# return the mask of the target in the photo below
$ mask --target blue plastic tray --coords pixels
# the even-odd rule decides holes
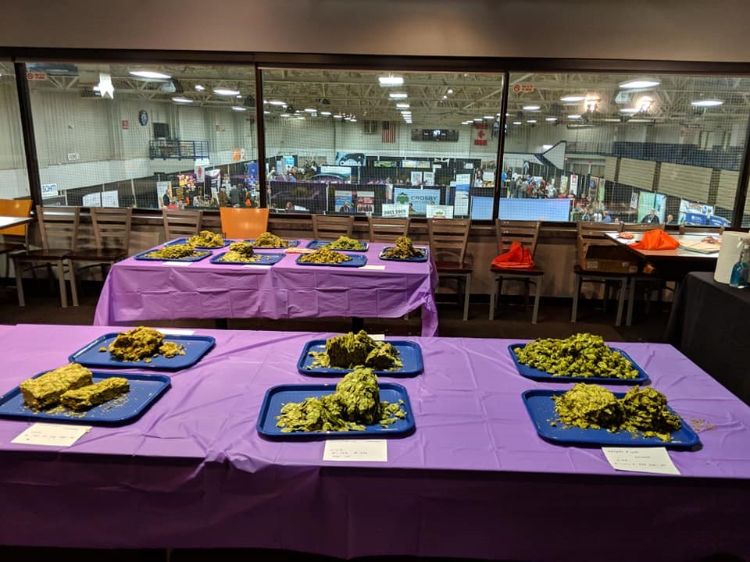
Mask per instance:
[[[205,250],[213,250],[228,246],[230,243],[230,241],[225,239],[223,246],[213,246],[209,247],[199,246],[195,246],[195,248]],[[164,245],[168,246],[180,244],[186,244],[188,239],[189,238],[178,238],[167,243]]]
[[[403,364],[403,368],[398,370],[375,370],[375,375],[389,377],[412,377],[420,374],[424,371],[423,359],[420,346],[415,342],[395,340],[386,342],[395,346],[399,351]],[[326,340],[311,340],[305,345],[297,364],[298,371],[304,375],[315,376],[343,376],[353,369],[335,368],[308,368],[314,358],[308,354],[312,351],[325,351]]]
[[[367,256],[361,254],[359,255],[352,255],[347,253],[352,259],[349,261],[344,262],[335,264],[317,263],[312,263],[300,262],[301,255],[297,258],[296,263],[303,266],[314,266],[337,267],[349,267],[356,268],[361,267],[367,264]]]
[[[552,397],[563,394],[564,390],[528,390],[521,395],[533,423],[540,437],[556,444],[589,447],[614,446],[635,447],[663,447],[675,449],[691,449],[700,445],[700,439],[691,427],[681,417],[682,425],[680,430],[672,433],[672,441],[664,442],[657,438],[648,438],[641,436],[634,436],[626,431],[611,433],[604,429],[592,429],[566,428],[559,424],[555,426],[549,425],[556,417]],[[614,393],[617,398],[623,397],[625,393]]]
[[[261,251],[266,250],[283,249],[295,247],[298,247],[300,242],[299,240],[287,240],[288,246],[284,247],[263,247],[255,248],[256,250]],[[255,239],[243,240],[252,244],[256,241],[254,240]]]
[[[182,262],[198,262],[212,255],[210,251],[200,250],[201,254],[200,255],[176,259],[149,257],[146,255],[160,248],[153,248],[151,249],[133,256],[135,260],[146,261],[169,262],[179,261]]]
[[[327,245],[333,242],[335,240],[311,240],[306,247],[310,249],[318,249]],[[359,240],[359,242],[365,246],[363,250],[337,250],[335,251],[352,252],[366,252],[369,248],[368,242]]]
[[[190,367],[199,362],[215,345],[215,339],[210,336],[172,335],[165,335],[165,340],[183,345],[185,349],[185,355],[180,355],[170,358],[159,356],[152,358],[151,362],[140,361],[130,362],[116,360],[107,352],[100,352],[98,348],[107,346],[117,337],[118,333],[108,333],[96,339],[70,356],[68,361],[79,363],[89,368],[118,368],[161,370],[175,371]]]
[[[333,393],[335,389],[335,384],[285,385],[281,385],[269,388],[266,392],[259,414],[256,427],[259,434],[270,439],[297,441],[339,438],[364,438],[401,437],[412,433],[415,428],[415,422],[407,391],[403,386],[393,383],[379,383],[380,399],[389,402],[404,401],[402,407],[407,415],[385,429],[378,424],[367,426],[364,431],[326,432],[302,432],[284,433],[276,425],[276,418],[284,404],[291,402],[300,402],[309,397],[317,397]]]
[[[115,376],[126,378],[130,383],[130,390],[124,399],[120,398],[112,402],[102,404],[84,412],[63,411],[58,413],[37,412],[26,407],[23,402],[23,397],[18,387],[0,397],[0,418],[18,419],[36,422],[42,421],[83,424],[88,425],[123,425],[134,422],[171,387],[170,377],[163,375],[119,374],[112,373],[92,372],[94,382]]]
[[[384,257],[382,252],[389,247],[386,247],[379,255],[379,259],[386,261],[408,262],[412,262],[416,263],[428,261],[428,250],[424,248],[418,248],[423,252],[423,256],[419,257],[413,257],[405,259],[394,258]]]
[[[221,258],[228,252],[223,252],[216,255],[211,258],[210,262],[215,264],[224,265],[263,266],[271,266],[282,260],[285,256],[285,254],[274,253],[254,254],[260,257],[260,260],[255,262],[227,261],[222,261]]]
[[[515,349],[524,347],[527,344],[517,343],[508,346],[510,355],[519,373],[526,378],[543,382],[559,382],[563,383],[576,382],[585,382],[615,385],[643,385],[650,382],[648,375],[626,352],[616,348],[610,348],[614,351],[618,352],[628,360],[638,372],[638,377],[631,379],[621,379],[610,377],[600,377],[594,376],[590,377],[572,376],[554,376],[549,373],[520,363],[514,351]]]

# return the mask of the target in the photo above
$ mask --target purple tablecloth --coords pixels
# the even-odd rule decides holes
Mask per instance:
[[[367,253],[368,265],[385,266],[385,271],[337,267],[302,266],[295,263],[299,254],[291,254],[272,267],[212,264],[207,259],[184,266],[172,266],[159,262],[140,261],[130,258],[115,264],[108,275],[96,309],[94,325],[112,325],[150,320],[197,318],[261,318],[278,319],[332,317],[397,318],[422,307],[422,336],[431,336],[437,334],[438,320],[433,290],[438,282],[433,262],[409,263],[379,260],[378,254],[388,244],[371,243]],[[213,250],[214,255],[225,250]]]
[[[217,339],[217,347],[195,368],[172,375],[173,387],[137,423],[121,428],[94,428],[72,447],[58,450],[9,443],[29,423],[0,420],[0,544],[108,547],[239,547],[284,548],[347,557],[391,554],[546,560],[601,560],[605,555],[608,560],[691,560],[720,550],[750,557],[745,520],[750,499],[750,410],[669,345],[618,344],[648,371],[656,388],[666,393],[672,406],[688,421],[698,419],[711,428],[701,432],[702,450],[669,453],[683,476],[679,478],[614,472],[600,450],[555,446],[538,438],[520,399],[523,390],[548,386],[522,378],[515,371],[507,351],[508,341],[484,339],[413,338],[423,346],[426,373],[401,382],[409,391],[418,429],[411,437],[388,441],[388,463],[343,464],[322,461],[323,442],[285,443],[262,440],[255,431],[256,416],[266,388],[277,384],[316,382],[295,372],[301,345],[320,334],[267,332],[205,331]],[[26,376],[63,364],[68,354],[109,329],[100,327],[19,326],[0,335],[4,356],[0,392],[8,391]]]

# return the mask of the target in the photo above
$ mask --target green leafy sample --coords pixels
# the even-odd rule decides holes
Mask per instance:
[[[338,239],[325,245],[324,247],[333,250],[356,250],[360,251],[365,250],[365,245],[359,241],[351,238],[347,236],[340,236]]]
[[[299,262],[304,263],[336,264],[348,261],[351,261],[351,257],[347,255],[330,249],[326,247],[322,247],[314,252],[300,256]]]
[[[514,351],[520,363],[540,370],[555,376],[598,377],[606,377],[622,379],[633,379],[638,376],[638,372],[630,361],[616,351],[609,348],[601,337],[585,333],[580,333],[565,339],[537,339]]]
[[[187,244],[194,247],[209,248],[216,248],[224,246],[224,239],[221,234],[212,232],[207,230],[202,230],[199,234],[191,236],[187,241]]]
[[[405,260],[411,258],[424,256],[424,250],[414,248],[411,239],[405,236],[400,236],[395,241],[395,246],[389,247],[382,251],[382,258],[395,259],[400,259]]]
[[[336,392],[320,397],[309,397],[301,402],[283,404],[276,424],[284,433],[297,432],[323,432],[364,431],[366,426],[379,423],[382,427],[386,427],[407,416],[402,406],[402,400],[395,404],[380,400],[378,381],[372,369],[366,368],[357,368],[343,377],[336,387]]]
[[[314,358],[309,368],[316,368],[320,367],[348,369],[359,366],[364,366],[379,370],[393,370],[402,368],[403,364],[398,351],[392,344],[372,339],[365,331],[361,330],[356,334],[352,332],[326,339],[326,352],[310,352],[310,355]]]
[[[198,251],[192,246],[188,244],[175,244],[173,245],[165,246],[157,250],[152,251],[146,254],[146,257],[169,260],[176,260],[188,257],[203,255],[207,253]]]
[[[222,257],[219,261],[234,262],[253,263],[258,261],[262,258],[254,253],[254,245],[248,242],[235,242],[229,245],[229,249]]]
[[[257,248],[285,248],[289,246],[289,242],[277,236],[268,232],[264,232],[257,237],[253,242],[253,246]]]

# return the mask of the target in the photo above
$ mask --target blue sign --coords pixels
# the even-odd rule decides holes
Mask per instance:
[[[440,189],[419,189],[394,187],[394,203],[399,204],[409,205],[411,213],[426,215],[426,205],[440,205]]]

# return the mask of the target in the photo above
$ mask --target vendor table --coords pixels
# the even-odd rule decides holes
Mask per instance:
[[[151,320],[206,318],[218,319],[235,318],[257,318],[280,319],[332,317],[397,318],[422,307],[422,335],[433,335],[437,333],[438,320],[434,294],[437,278],[433,262],[409,263],[379,260],[379,252],[389,244],[371,243],[366,255],[372,269],[297,265],[296,260],[299,254],[288,254],[274,267],[211,264],[207,259],[187,265],[140,261],[130,258],[117,263],[112,267],[100,296],[94,321],[95,325],[116,325]],[[224,247],[212,253],[227,251]],[[300,248],[308,242],[301,241]]]
[[[688,274],[676,295],[667,329],[666,339],[673,344],[746,403],[750,404],[750,370],[748,366],[748,351],[750,347],[750,333],[747,328],[750,317],[750,290],[732,288],[728,285],[714,281],[712,273],[698,272]]]
[[[750,557],[746,518],[750,497],[750,409],[668,344],[617,344],[650,373],[654,386],[668,395],[671,406],[699,429],[703,447],[699,451],[669,453],[683,476],[671,477],[615,472],[599,450],[551,445],[538,437],[519,397],[525,389],[551,387],[518,376],[507,350],[508,341],[487,339],[412,338],[424,349],[425,374],[397,381],[408,389],[417,425],[415,434],[388,442],[388,462],[348,463],[322,461],[324,442],[274,442],[259,438],[254,425],[266,389],[276,384],[312,382],[294,368],[303,344],[321,334],[200,330],[216,338],[217,345],[195,368],[171,374],[173,387],[137,423],[119,428],[94,428],[68,449],[14,445],[9,442],[30,424],[0,420],[0,544],[98,548],[201,547],[243,547],[289,549],[345,557],[374,555],[468,557],[522,560],[603,560],[675,560],[693,560],[719,551]],[[63,364],[69,353],[111,329],[104,327],[21,326],[0,333],[0,345],[7,351],[0,375],[0,392],[7,392],[27,376]]]

